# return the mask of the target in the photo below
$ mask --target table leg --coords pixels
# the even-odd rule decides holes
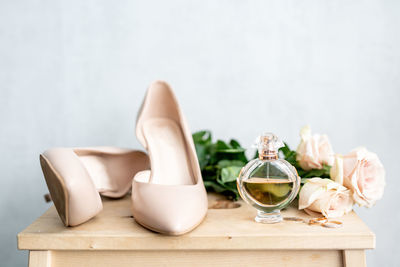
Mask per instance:
[[[359,267],[364,267],[366,266],[366,262],[365,251],[363,250],[344,250],[343,253],[343,258],[344,266],[347,267],[356,267],[361,266]]]
[[[29,251],[29,267],[51,267],[51,251]]]

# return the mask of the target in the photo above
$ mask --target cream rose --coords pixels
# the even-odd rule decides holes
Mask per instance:
[[[309,126],[306,126],[301,129],[300,133],[301,141],[297,149],[297,155],[296,159],[302,169],[306,170],[317,169],[322,169],[324,164],[331,166],[333,163],[333,158],[334,154],[331,145],[327,136],[323,135],[316,134],[312,135],[311,130]]]
[[[381,162],[376,154],[368,151],[366,148],[361,147],[355,149],[345,156],[337,155],[335,157],[334,165],[332,166],[330,175],[333,180],[344,185],[351,190],[355,202],[360,206],[372,207],[383,195],[385,184],[385,171]]]
[[[352,210],[353,201],[350,190],[330,179],[314,178],[308,180],[302,188],[299,195],[299,209],[303,209],[312,216],[318,216],[322,215],[328,218],[340,217]]]

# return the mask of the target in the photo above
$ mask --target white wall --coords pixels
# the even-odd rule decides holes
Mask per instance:
[[[378,153],[387,169],[387,185],[384,198],[372,209],[357,209],[359,214],[377,235],[377,248],[367,254],[368,264],[374,267],[383,262],[386,267],[399,265],[400,214],[396,205],[399,198],[399,160],[400,40],[400,1],[327,0],[323,1],[247,0],[169,1],[39,1],[0,0],[0,144],[1,152],[0,205],[1,227],[0,255],[3,266],[26,266],[28,254],[16,251],[16,235],[49,207],[42,198],[47,191],[39,165],[38,154],[45,149],[54,146],[116,145],[126,147],[138,147],[134,132],[134,119],[147,85],[154,79],[166,79],[174,87],[193,130],[208,128],[219,138],[236,137],[246,146],[263,130],[274,131],[293,146],[297,145],[299,128],[309,123],[315,131],[328,134],[336,152],[345,153],[356,146],[363,145]]]

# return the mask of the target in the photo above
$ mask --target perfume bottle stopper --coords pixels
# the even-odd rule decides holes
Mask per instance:
[[[272,133],[265,133],[258,137],[258,142],[257,142],[259,157],[262,160],[266,160],[277,159],[278,157],[278,152],[279,148],[284,146],[283,142],[274,134]]]

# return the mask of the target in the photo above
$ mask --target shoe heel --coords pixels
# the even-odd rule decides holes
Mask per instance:
[[[45,179],[47,185],[53,202],[60,217],[64,225],[67,226],[69,225],[68,216],[68,194],[65,185],[64,180],[59,176],[44,155],[40,155],[40,162],[41,166]]]

